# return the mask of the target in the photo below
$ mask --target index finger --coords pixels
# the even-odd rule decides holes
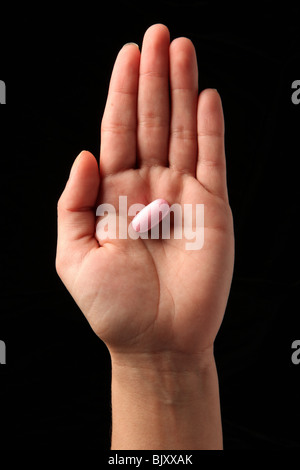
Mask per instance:
[[[137,119],[136,115],[138,84],[140,53],[137,44],[130,43],[124,46],[118,54],[112,73],[106,105],[102,121],[101,130],[100,171],[102,176],[106,176],[109,174],[114,174],[125,169],[134,168],[136,160],[136,123]]]

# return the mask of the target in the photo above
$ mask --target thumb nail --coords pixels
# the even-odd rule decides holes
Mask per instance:
[[[79,160],[80,160],[82,156],[84,151],[81,151],[74,161],[70,171],[70,176],[72,175],[79,162]]]

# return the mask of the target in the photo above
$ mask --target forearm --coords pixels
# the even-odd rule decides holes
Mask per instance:
[[[218,377],[213,356],[210,352],[207,358],[203,359],[185,358],[168,354],[139,358],[133,366],[134,357],[127,362],[125,358],[112,356],[112,449],[143,450],[161,450],[222,449],[222,432],[220,411]]]

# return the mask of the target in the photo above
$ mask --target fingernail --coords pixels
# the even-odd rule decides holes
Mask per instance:
[[[74,161],[70,171],[70,176],[71,176],[74,170],[78,164],[81,157],[84,151],[81,151]]]
[[[128,45],[133,45],[137,47],[139,50],[139,45],[133,42],[129,42],[123,45],[125,46],[122,47],[130,46]]]

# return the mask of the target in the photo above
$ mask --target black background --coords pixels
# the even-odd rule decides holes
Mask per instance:
[[[300,77],[300,18],[298,9],[287,4],[263,2],[256,6],[245,1],[238,7],[220,6],[209,1],[162,1],[158,3],[112,2],[105,6],[81,4],[66,10],[54,5],[23,11],[19,7],[2,18],[0,78],[6,82],[8,103],[0,109],[1,200],[1,272],[0,339],[6,342],[7,364],[0,366],[0,407],[2,436],[0,446],[4,449],[110,449],[110,361],[107,349],[93,332],[57,276],[54,265],[56,245],[56,205],[74,159],[83,148],[98,156],[100,145],[99,131],[111,72],[116,55],[124,43],[134,41],[141,45],[144,32],[152,24],[159,22],[169,26],[172,39],[178,36],[187,36],[195,43],[199,64],[199,88],[216,87],[222,97],[226,127],[226,146],[229,195],[235,223],[236,257],[234,277],[225,318],[216,341],[215,350],[219,375],[225,449],[300,449],[300,367],[291,362],[291,343],[300,337],[299,300],[299,201],[300,107],[291,102],[291,83]]]

